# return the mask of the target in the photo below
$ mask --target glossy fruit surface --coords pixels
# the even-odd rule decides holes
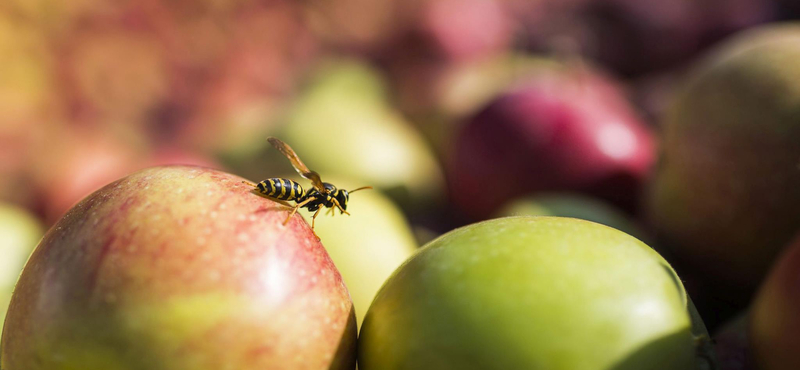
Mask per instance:
[[[572,370],[597,369],[689,369],[695,367],[695,353],[685,293],[679,279],[668,264],[649,247],[624,233],[595,223],[573,219],[550,217],[511,217],[478,223],[450,232],[430,243],[397,270],[383,287],[372,304],[361,329],[359,343],[359,366],[362,370],[385,369],[568,369]]]
[[[453,148],[448,159],[448,183],[453,201],[461,211],[476,219],[484,218],[497,211],[501,205],[516,197],[541,191],[579,191],[603,198],[627,210],[634,210],[638,203],[638,196],[655,158],[654,141],[649,129],[637,115],[617,84],[611,79],[594,70],[567,65],[548,65],[542,62],[539,68],[492,100],[479,112],[466,120],[455,135]]]
[[[2,339],[2,369],[7,370],[35,370],[274,369],[354,369],[356,324],[349,295],[339,274],[324,249],[302,218],[296,215],[286,226],[282,225],[289,208],[255,194],[236,176],[209,169],[177,166],[146,169],[109,184],[81,201],[51,228],[37,248],[19,279],[8,313]]]

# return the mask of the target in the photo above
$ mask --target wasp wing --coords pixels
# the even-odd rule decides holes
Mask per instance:
[[[322,194],[326,194],[328,192],[323,183],[319,175],[315,172],[310,170],[300,159],[291,147],[284,142],[274,137],[269,137],[268,140],[271,144],[290,160],[291,163],[295,170],[303,177],[311,181],[313,186]]]

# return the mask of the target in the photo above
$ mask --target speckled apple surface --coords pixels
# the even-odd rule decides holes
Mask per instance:
[[[655,369],[683,370],[696,368],[686,297],[683,287],[671,268],[657,253],[636,239],[615,229],[582,220],[552,217],[511,217],[478,223],[450,232],[430,243],[396,271],[379,292],[364,320],[359,339],[359,366],[360,370],[537,369],[560,370],[632,370]]]
[[[341,277],[322,246],[301,216],[294,216],[286,226],[282,225],[289,208],[257,195],[236,176],[209,169],[174,166],[147,169],[114,182],[84,199],[50,229],[23,270],[10,306],[2,340],[2,370],[106,370],[343,369],[354,369],[356,324],[349,295]]]

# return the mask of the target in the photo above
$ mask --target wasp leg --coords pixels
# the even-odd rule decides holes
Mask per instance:
[[[312,233],[319,239],[321,239],[316,233],[314,230],[315,226],[315,220],[322,208],[319,208],[314,214],[312,217]]]
[[[341,213],[346,214],[349,216],[350,214],[345,210],[342,207],[336,198],[331,198],[331,199],[333,202],[341,212]]]
[[[320,213],[321,209],[320,207],[314,214],[312,217],[312,231],[314,228],[315,224],[315,220],[319,213]]]
[[[246,184],[252,187],[256,187],[257,185],[254,183],[252,183],[248,181],[242,181],[242,183]]]
[[[288,216],[283,223],[283,225],[286,225],[291,218],[297,211],[298,209],[302,207],[313,199],[314,198],[310,198],[300,203],[298,203],[294,206],[292,211]]]

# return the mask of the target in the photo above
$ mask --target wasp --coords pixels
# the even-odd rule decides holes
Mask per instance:
[[[286,225],[299,208],[305,208],[309,211],[314,213],[312,217],[312,233],[314,228],[316,218],[323,208],[328,208],[332,215],[337,208],[343,214],[351,215],[347,212],[347,205],[349,201],[349,194],[360,190],[371,189],[371,186],[362,187],[349,191],[337,188],[332,184],[322,181],[318,173],[310,170],[300,159],[293,149],[286,143],[274,137],[268,137],[269,143],[288,158],[293,167],[302,177],[311,181],[313,188],[305,191],[299,183],[285,178],[271,178],[255,184],[244,182],[252,186],[261,194],[269,198],[289,202],[295,202],[294,208],[282,224]]]

